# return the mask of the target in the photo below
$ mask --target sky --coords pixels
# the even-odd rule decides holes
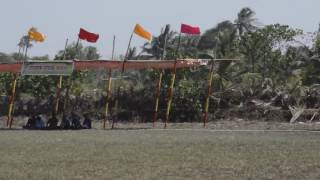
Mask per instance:
[[[244,7],[249,7],[255,11],[258,22],[264,25],[276,23],[286,24],[296,28],[302,29],[306,32],[313,32],[317,30],[320,22],[320,14],[318,10],[320,6],[320,0],[156,0],[57,0],[0,0],[1,4],[0,19],[1,24],[0,35],[0,52],[11,53],[18,51],[17,43],[22,36],[25,35],[30,27],[35,27],[47,36],[47,40],[43,43],[36,43],[29,51],[29,56],[38,56],[48,54],[52,59],[59,50],[63,50],[66,39],[68,38],[70,42],[76,42],[80,26],[88,31],[101,34],[98,42],[93,44],[92,43],[82,42],[86,46],[93,46],[97,47],[103,59],[110,59],[112,50],[112,44],[113,36],[116,35],[116,48],[115,52],[116,56],[125,53],[131,33],[136,23],[140,24],[146,29],[156,36],[160,33],[161,28],[167,24],[171,25],[172,29],[178,31],[181,23],[184,23],[200,27],[202,31],[213,27],[218,23],[225,20],[235,20],[238,12]],[[132,46],[141,47],[145,41],[137,36],[133,36]]]

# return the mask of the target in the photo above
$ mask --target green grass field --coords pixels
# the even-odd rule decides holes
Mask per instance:
[[[34,131],[14,130],[10,131],[4,130],[0,131],[0,179],[298,179],[320,179],[320,133],[314,132],[216,132],[208,130],[163,130],[142,129],[138,130],[105,130],[53,131]]]

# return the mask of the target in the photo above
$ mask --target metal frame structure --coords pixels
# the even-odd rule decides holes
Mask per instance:
[[[114,69],[118,69],[119,70],[124,69],[126,70],[131,69],[135,70],[146,69],[157,69],[162,71],[165,69],[173,69],[172,80],[170,81],[174,82],[176,73],[178,69],[199,67],[208,65],[210,61],[212,62],[210,68],[207,81],[208,81],[208,87],[204,113],[203,123],[205,128],[208,121],[208,116],[210,100],[210,96],[212,95],[212,82],[214,71],[214,62],[225,61],[237,61],[240,59],[179,59],[175,60],[127,60],[125,64],[119,60],[73,60],[74,71],[91,70],[109,70],[109,72]],[[12,128],[13,118],[12,114],[16,95],[17,80],[17,76],[20,74],[23,67],[23,63],[18,62],[16,63],[0,64],[0,73],[14,73],[14,78],[12,84],[12,94],[10,97],[7,125],[8,128]],[[167,106],[165,124],[164,128],[166,128],[169,121],[170,112],[171,108],[171,104],[173,99],[174,83],[171,83],[169,91],[169,98]],[[111,94],[111,83],[110,79],[108,85],[106,86],[108,94],[107,98],[109,101]],[[58,88],[57,99],[60,99],[61,83],[61,75]],[[103,127],[105,130],[106,126],[107,117],[103,121]],[[108,114],[108,104],[106,104],[106,117]],[[153,122],[153,126],[155,126],[156,118],[154,116]],[[155,106],[155,112],[159,111],[158,110],[158,106]],[[159,86],[156,93],[159,93]],[[56,61],[51,61],[49,62],[53,63]],[[34,61],[37,62],[44,62],[42,61]],[[112,76],[109,73],[109,78]],[[155,100],[159,102],[159,99]]]

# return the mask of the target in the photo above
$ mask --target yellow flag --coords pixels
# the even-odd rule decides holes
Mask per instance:
[[[47,37],[43,34],[37,31],[36,28],[30,28],[29,32],[28,33],[29,39],[32,41],[40,42],[44,42],[44,41],[46,38]]]
[[[141,25],[137,24],[136,25],[134,31],[134,33],[145,39],[148,39],[146,40],[151,41],[152,39],[152,34],[145,30]]]

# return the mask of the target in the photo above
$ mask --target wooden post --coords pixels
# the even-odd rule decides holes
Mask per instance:
[[[208,85],[207,95],[205,103],[205,109],[203,122],[205,128],[208,121],[209,103],[210,105],[210,97],[212,93],[212,83],[214,72],[214,61],[213,59],[210,70],[208,77],[208,81],[207,85]]]
[[[158,116],[159,105],[160,95],[161,88],[162,84],[163,74],[163,70],[161,70],[159,75],[159,79],[157,84],[156,95],[155,107],[154,112],[153,123],[153,127],[155,127],[155,124],[157,120]]]
[[[177,63],[177,59],[179,55],[178,53],[179,53],[181,41],[181,37],[182,33],[180,32],[178,41],[178,45],[176,51],[176,59],[174,63],[173,70],[173,72],[170,85],[168,96],[168,101],[167,105],[166,116],[164,128],[167,128],[167,126],[169,119],[171,108],[173,98],[174,88],[175,81],[176,77],[177,67],[176,69]]]
[[[108,82],[107,87],[107,92],[106,103],[105,116],[103,124],[103,129],[107,128],[106,127],[106,123],[109,113],[109,106],[111,95],[111,94],[112,79],[111,78],[112,74],[112,70],[110,69],[108,74],[109,74]]]
[[[109,107],[110,99],[112,94],[111,94],[112,78],[112,70],[110,69],[109,68],[108,77],[107,92],[106,103],[105,116],[103,124],[103,129],[107,128],[106,127],[106,122],[109,114],[108,110],[109,112]],[[116,38],[114,35],[113,41],[112,56],[112,60],[114,60],[114,56],[115,44],[115,38]]]
[[[59,111],[59,107],[61,92],[62,88],[63,76],[61,76],[60,75],[59,80],[56,93],[56,103],[55,108],[55,112],[57,115]],[[67,46],[68,44],[68,37],[66,40],[63,56],[62,59],[65,60]]]
[[[57,89],[56,98],[55,113],[58,114],[59,110],[60,97],[61,93],[62,86],[63,76],[61,76],[60,75],[58,84]]]
[[[159,78],[157,83],[156,94],[155,106],[154,111],[153,123],[153,127],[155,127],[155,124],[158,118],[159,102],[160,98],[160,94],[162,83],[163,75],[164,71],[162,70],[160,70]],[[166,25],[166,27],[164,33],[164,40],[163,51],[161,60],[164,60],[166,55],[167,36],[170,30],[170,25]]]
[[[13,119],[12,115],[13,109],[16,93],[17,77],[16,73],[15,75],[14,73],[14,78],[12,84],[12,94],[10,100],[8,115],[7,126],[11,129],[13,121]]]
[[[72,77],[71,75],[68,79],[66,90],[65,98],[64,99],[63,114],[64,116],[66,112],[69,104],[69,96],[71,85]]]
[[[12,114],[14,111],[14,104],[16,96],[16,90],[18,75],[16,74],[14,74],[14,78],[12,84],[12,94],[10,99],[8,115],[7,126],[8,127],[11,129],[13,123],[13,119]],[[24,58],[23,63],[24,65],[24,63],[27,59],[27,54],[29,46],[30,40],[28,37],[27,43],[25,47]]]
[[[8,115],[7,126],[8,127],[11,129],[13,123],[13,119],[12,114],[14,111],[14,104],[16,96],[16,90],[18,75],[16,74],[14,74],[14,78],[12,84],[12,94],[10,99]],[[24,63],[27,59],[27,54],[30,41],[29,36],[27,42],[27,43],[25,47],[24,58],[23,63],[24,65]],[[19,53],[20,55],[20,50]]]
[[[166,116],[164,128],[167,128],[167,122],[168,124],[170,114],[171,108],[173,98],[174,90],[174,86],[176,77],[176,73],[177,69],[176,71],[177,67],[176,69],[177,64],[177,60],[175,60],[173,70],[173,74],[171,80],[171,82],[168,95],[168,101],[167,105]]]
[[[72,85],[73,72],[71,75],[72,76],[69,76],[67,84],[66,91],[64,106],[63,114],[65,114],[66,111],[68,107],[70,98],[69,99],[70,89]],[[76,53],[74,59],[76,58],[77,54],[79,54],[78,47],[80,42],[80,38],[78,36],[77,42],[75,47],[76,51]]]
[[[115,106],[114,111],[115,112],[119,113],[119,106],[118,108],[119,104],[119,88],[117,91],[117,98],[115,102]],[[111,129],[114,129],[115,124],[115,120],[116,119],[112,118],[112,122]],[[117,113],[117,117],[116,117],[118,121],[119,118]]]
[[[114,60],[114,57],[115,45],[116,36],[114,35],[113,39],[113,43],[112,54],[112,60]]]
[[[119,100],[121,88],[122,84],[123,74],[125,70],[125,63],[127,60],[131,44],[132,39],[133,37],[134,31],[133,31],[130,37],[128,45],[124,59],[122,65],[121,73],[120,74],[119,83],[117,91],[117,98],[115,104],[115,111],[118,112],[117,119],[119,119],[119,109],[121,109],[117,106],[119,106]],[[114,127],[115,121],[113,118],[112,125],[112,130]]]
[[[122,78],[122,74],[124,71],[125,67],[125,63],[127,60],[130,48],[132,39],[133,37],[133,33],[134,33],[133,31],[130,37],[128,45],[125,56],[123,61],[121,75]]]

